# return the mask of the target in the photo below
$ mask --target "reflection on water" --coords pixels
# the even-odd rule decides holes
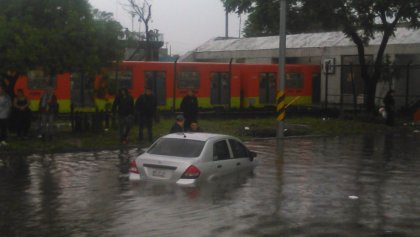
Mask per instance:
[[[146,182],[129,182],[127,178],[129,163],[140,151],[134,150],[92,153],[76,153],[49,155],[36,155],[21,157],[2,157],[0,163],[0,236],[7,236],[413,236],[420,236],[420,187],[419,183],[420,163],[419,137],[390,135],[389,136],[367,137],[358,136],[350,137],[289,139],[283,142],[284,149],[277,149],[275,141],[249,142],[247,146],[258,152],[259,166],[252,172],[248,171],[223,178],[196,188],[182,188],[174,185]]]

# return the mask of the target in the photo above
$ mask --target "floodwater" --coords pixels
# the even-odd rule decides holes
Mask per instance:
[[[334,137],[285,139],[282,144],[285,149],[277,149],[275,141],[265,140],[246,143],[251,149],[257,151],[259,164],[252,173],[246,172],[220,179],[214,183],[204,184],[196,188],[181,188],[174,185],[154,183],[128,182],[128,169],[130,161],[139,153],[136,149],[107,152],[36,155],[21,157],[1,157],[0,166],[0,236],[194,236],[291,236],[298,237],[345,236],[415,237],[420,236],[420,136],[413,134],[406,135]]]

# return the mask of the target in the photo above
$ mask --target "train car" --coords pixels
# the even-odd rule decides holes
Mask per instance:
[[[242,97],[242,107],[247,108],[256,108],[271,107],[275,105],[278,76],[278,65],[262,65],[258,64],[254,65],[239,64],[234,66],[233,78],[239,77],[243,96]],[[285,103],[288,105],[304,105],[308,106],[314,103],[319,102],[320,98],[319,90],[320,88],[320,67],[316,65],[297,64],[293,65],[288,64],[285,69],[286,76],[285,81],[285,90],[286,98]]]
[[[111,69],[105,70],[102,74],[98,76],[95,84],[96,92],[96,103],[99,108],[103,109],[112,102],[114,97],[117,92],[114,88],[127,88],[132,96],[136,98],[143,93],[146,87],[151,88],[157,99],[159,108],[163,110],[170,110],[174,108],[179,108],[182,98],[187,94],[189,90],[193,90],[198,98],[200,107],[203,108],[223,107],[232,103],[231,101],[239,106],[239,93],[231,93],[231,89],[229,77],[230,67],[228,64],[216,63],[178,63],[144,62],[124,62]]]
[[[96,77],[95,84],[95,101],[96,107],[100,110],[110,109],[113,100],[118,92],[118,88],[126,88],[133,97],[135,99],[145,91],[143,90],[147,87],[152,89],[157,99],[157,103],[160,109],[168,109],[172,108],[173,92],[173,80],[170,79],[174,77],[174,64],[167,62],[130,62],[132,61],[114,65],[114,67],[105,69]]]
[[[38,110],[40,98],[44,91],[48,88],[55,88],[55,91],[57,98],[59,106],[59,112],[69,112],[71,104],[71,75],[68,73],[59,74],[53,77],[45,75],[42,69],[37,69],[28,72],[26,76],[22,76],[17,79],[14,89],[16,91],[21,88],[30,101],[30,106],[31,110],[36,111]]]
[[[55,88],[59,104],[59,112],[66,113],[72,110],[79,111],[110,110],[114,98],[119,88],[127,88],[132,96],[136,98],[144,92],[145,88],[151,88],[156,96],[159,108],[163,110],[171,110],[179,107],[183,97],[191,90],[195,91],[199,101],[199,106],[203,109],[223,108],[230,109],[274,107],[277,88],[278,66],[274,64],[239,64],[217,63],[169,62],[136,62],[131,61],[120,63],[104,69],[95,77],[85,75],[65,73],[52,77],[45,76],[41,70],[30,71],[27,76],[19,78],[14,89],[23,89],[25,93],[31,100],[31,108],[36,111],[38,107],[40,97],[43,91],[49,87]],[[320,67],[316,65],[286,65],[286,76],[285,80],[286,104],[297,105],[310,105],[319,101],[320,81]]]
[[[241,108],[255,108],[274,107],[277,87],[278,66],[273,64],[266,65],[260,64],[237,64],[215,63],[184,63],[138,62],[124,62],[97,81],[97,88],[106,87],[114,88],[123,87],[127,88],[135,98],[142,93],[146,87],[152,88],[157,99],[160,109],[170,110],[174,108],[178,108],[182,99],[190,90],[194,90],[198,98],[200,107],[205,109],[220,108],[234,109]],[[292,105],[310,105],[314,102],[319,102],[320,67],[316,65],[286,65],[286,103]],[[113,95],[105,97],[110,101],[115,94],[115,90]]]

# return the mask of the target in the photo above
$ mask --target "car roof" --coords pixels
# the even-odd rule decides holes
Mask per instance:
[[[206,133],[201,133],[193,132],[195,133],[188,132],[184,132],[186,133],[174,133],[163,136],[162,138],[171,138],[186,139],[202,141],[206,141],[210,139],[227,138],[234,138],[231,136],[222,134]]]

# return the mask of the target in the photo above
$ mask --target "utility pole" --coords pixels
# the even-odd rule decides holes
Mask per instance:
[[[277,110],[277,127],[276,132],[277,138],[284,138],[284,130],[285,124],[284,126],[285,112],[285,79],[286,75],[285,70],[285,65],[286,43],[286,12],[287,5],[286,0],[280,0],[280,18],[279,41],[279,65],[277,87],[277,94],[276,98]]]
[[[239,15],[239,31],[238,38],[241,38],[241,33],[242,19],[242,15]]]
[[[225,37],[228,38],[229,36],[229,31],[228,33],[229,29],[228,31],[229,26],[229,22],[228,15],[229,13],[227,9],[226,8],[225,18],[225,22],[226,20],[225,25]]]

